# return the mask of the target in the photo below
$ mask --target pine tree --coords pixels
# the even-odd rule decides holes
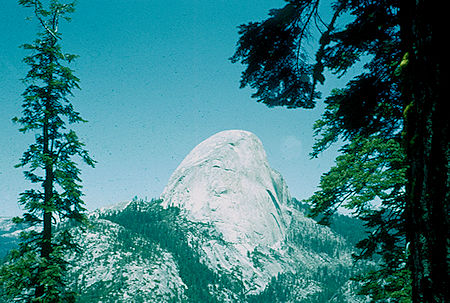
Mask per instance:
[[[15,223],[27,223],[31,228],[21,234],[19,248],[11,252],[7,261],[0,271],[0,281],[7,296],[12,299],[27,302],[72,302],[76,296],[66,286],[64,275],[68,264],[64,260],[65,250],[76,248],[68,229],[57,225],[58,222],[75,222],[83,224],[87,223],[80,182],[80,170],[73,158],[78,156],[88,165],[93,167],[95,162],[89,155],[74,131],[67,128],[68,124],[86,122],[74,109],[69,99],[72,95],[72,91],[79,88],[79,80],[66,65],[76,58],[75,55],[63,53],[59,43],[62,37],[59,31],[59,23],[60,19],[70,20],[68,14],[74,13],[74,3],[62,3],[57,0],[50,0],[46,6],[40,0],[20,0],[18,4],[32,9],[42,31],[33,44],[24,44],[23,48],[32,53],[23,60],[30,68],[23,82],[28,85],[23,94],[23,116],[12,120],[21,125],[20,132],[35,132],[35,142],[24,152],[20,162],[16,167],[25,168],[24,177],[35,185],[21,194],[18,202],[25,208],[24,216],[15,218]]]
[[[450,273],[450,215],[450,122],[448,116],[448,106],[444,94],[445,77],[443,65],[445,58],[443,46],[445,39],[440,23],[444,16],[443,3],[434,3],[430,1],[418,0],[416,1],[401,1],[400,20],[402,31],[402,48],[404,52],[399,72],[404,96],[405,146],[409,165],[408,174],[406,215],[408,226],[407,232],[409,244],[410,261],[413,280],[412,288],[414,302],[448,302],[450,295],[449,279]]]
[[[365,221],[372,233],[358,245],[362,250],[360,258],[380,254],[384,262],[381,268],[365,278],[364,292],[372,295],[373,301],[384,302],[392,298],[422,302],[444,302],[448,296],[448,279],[449,271],[448,254],[450,250],[448,209],[449,201],[449,124],[442,95],[442,72],[441,61],[444,56],[438,43],[445,40],[440,36],[435,14],[440,11],[430,1],[366,0],[353,1],[287,0],[284,8],[271,10],[268,18],[261,22],[252,22],[240,27],[240,38],[232,62],[240,62],[247,66],[241,76],[241,87],[249,86],[257,90],[252,97],[269,106],[284,106],[288,108],[313,108],[319,94],[316,90],[317,84],[325,81],[325,69],[341,77],[363,59],[366,63],[362,72],[349,81],[346,87],[334,90],[325,100],[326,110],[315,126],[318,140],[311,154],[315,157],[334,143],[343,141],[342,153],[335,165],[321,180],[320,189],[309,201],[313,207],[313,215],[321,217],[324,224],[339,207],[347,207]],[[315,60],[308,60],[305,43],[312,35],[313,29],[320,33]],[[332,16],[327,20],[319,15],[319,3],[331,7]]]

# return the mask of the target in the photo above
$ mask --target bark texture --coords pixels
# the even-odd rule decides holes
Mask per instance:
[[[436,9],[437,3],[423,0],[411,1],[402,1],[401,24],[407,64],[404,74],[405,112],[405,136],[409,166],[407,193],[408,197],[407,212],[408,216],[407,229],[413,282],[412,289],[414,302],[448,302],[449,294],[448,288],[449,270],[449,184],[449,123],[448,108],[443,98],[442,85],[442,68],[439,44],[443,41],[438,35]]]

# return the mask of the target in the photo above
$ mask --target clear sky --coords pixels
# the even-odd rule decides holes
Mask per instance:
[[[173,171],[194,146],[215,133],[229,129],[243,129],[255,133],[263,142],[271,165],[285,177],[292,195],[300,199],[307,198],[316,189],[322,173],[327,171],[333,163],[336,151],[327,151],[318,159],[311,160],[308,155],[314,142],[312,128],[313,122],[320,117],[322,110],[321,101],[315,110],[268,108],[251,98],[251,89],[239,89],[239,80],[243,66],[231,63],[228,58],[233,55],[238,37],[237,28],[240,24],[264,19],[270,9],[282,7],[285,1],[279,0],[79,0],[71,23],[61,21],[60,30],[63,34],[63,51],[81,56],[71,66],[79,78],[82,90],[74,92],[73,105],[89,123],[71,126],[85,143],[93,158],[98,161],[95,169],[81,165],[86,206],[90,210],[103,206],[129,200],[136,196],[149,199],[159,196]],[[34,40],[37,29],[37,20],[26,21],[33,12],[18,5],[16,0],[2,0],[0,17],[0,216],[18,215],[21,211],[17,205],[18,195],[30,185],[24,180],[21,169],[14,168],[23,152],[33,141],[34,134],[21,134],[10,119],[21,114],[21,94],[26,86],[21,81],[28,68],[21,60],[28,53],[17,46]],[[325,94],[338,83],[328,81],[322,89]]]

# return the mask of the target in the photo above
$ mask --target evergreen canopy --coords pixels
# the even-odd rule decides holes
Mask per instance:
[[[33,9],[34,14],[39,22],[42,32],[38,33],[38,37],[32,44],[24,44],[23,48],[32,53],[23,60],[30,68],[24,79],[24,83],[28,85],[23,94],[22,117],[17,117],[12,120],[21,125],[20,132],[35,132],[35,141],[23,154],[17,167],[25,168],[24,177],[32,183],[41,186],[34,186],[20,195],[19,203],[23,206],[25,213],[21,218],[15,218],[14,222],[28,224],[31,228],[21,234],[19,248],[12,251],[7,262],[0,268],[0,282],[7,297],[26,302],[73,302],[76,295],[67,288],[64,274],[68,265],[64,259],[65,251],[76,248],[69,230],[60,227],[56,228],[56,223],[68,220],[83,224],[87,223],[80,182],[80,170],[73,158],[77,156],[88,165],[93,167],[95,162],[89,155],[73,130],[66,128],[71,123],[86,122],[74,108],[69,99],[72,95],[72,91],[79,88],[79,80],[67,65],[77,56],[63,52],[59,43],[62,37],[59,31],[59,22],[61,18],[69,20],[68,14],[74,12],[74,3],[64,4],[57,0],[50,0],[47,6],[38,0],[20,0],[19,4]]]
[[[449,273],[448,254],[450,242],[448,238],[449,172],[449,125],[441,92],[440,57],[437,51],[436,7],[426,1],[370,0],[337,0],[332,3],[318,0],[287,0],[284,8],[271,10],[267,19],[261,22],[252,22],[239,27],[240,36],[232,62],[241,62],[245,67],[241,79],[241,87],[249,86],[257,91],[252,96],[268,106],[284,106],[288,108],[313,108],[319,95],[315,86],[325,81],[324,71],[328,70],[338,77],[343,75],[364,58],[364,69],[343,88],[334,89],[324,100],[326,107],[321,119],[314,126],[317,138],[311,155],[315,157],[332,144],[342,140],[341,154],[336,160],[336,166],[322,177],[319,190],[308,201],[312,206],[312,216],[320,216],[322,223],[328,223],[330,216],[340,207],[348,208],[358,217],[364,220],[371,233],[357,245],[361,250],[359,257],[369,257],[379,253],[383,260],[380,269],[363,278],[362,293],[369,294],[376,303],[394,298],[404,302],[444,302],[448,296],[447,278]],[[313,31],[319,31],[315,60],[309,60],[304,45],[314,37]],[[319,13],[319,4],[329,5],[332,12],[330,20],[323,19]]]

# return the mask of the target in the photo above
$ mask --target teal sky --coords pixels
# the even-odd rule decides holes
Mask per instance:
[[[322,113],[322,104],[313,110],[274,108],[268,108],[252,99],[250,89],[238,89],[242,65],[230,63],[228,58],[233,55],[238,37],[237,28],[240,24],[264,19],[270,9],[283,6],[283,0],[230,0],[224,1],[188,0],[79,0],[71,23],[62,22],[59,29],[63,34],[63,51],[81,56],[71,66],[79,78],[82,90],[74,92],[73,105],[89,123],[71,126],[85,143],[92,157],[99,161],[95,169],[81,165],[86,206],[89,210],[138,197],[154,198],[159,196],[173,171],[192,148],[203,140],[220,131],[230,129],[241,129],[253,132],[261,139],[266,150],[270,164],[284,176],[293,197],[306,198],[316,189],[321,174],[329,169],[336,154],[335,150],[326,152],[318,159],[310,160],[309,155],[313,143],[312,124]],[[38,28],[36,20],[27,21],[25,17],[32,16],[31,10],[20,7],[15,0],[3,0],[0,15],[0,106],[0,216],[18,215],[21,211],[17,205],[18,194],[30,186],[23,178],[21,170],[13,167],[34,138],[33,134],[20,134],[10,119],[21,114],[21,94],[26,87],[20,80],[26,73],[27,67],[21,60],[28,53],[18,45],[33,41]],[[328,80],[322,89],[325,94],[339,83]]]

